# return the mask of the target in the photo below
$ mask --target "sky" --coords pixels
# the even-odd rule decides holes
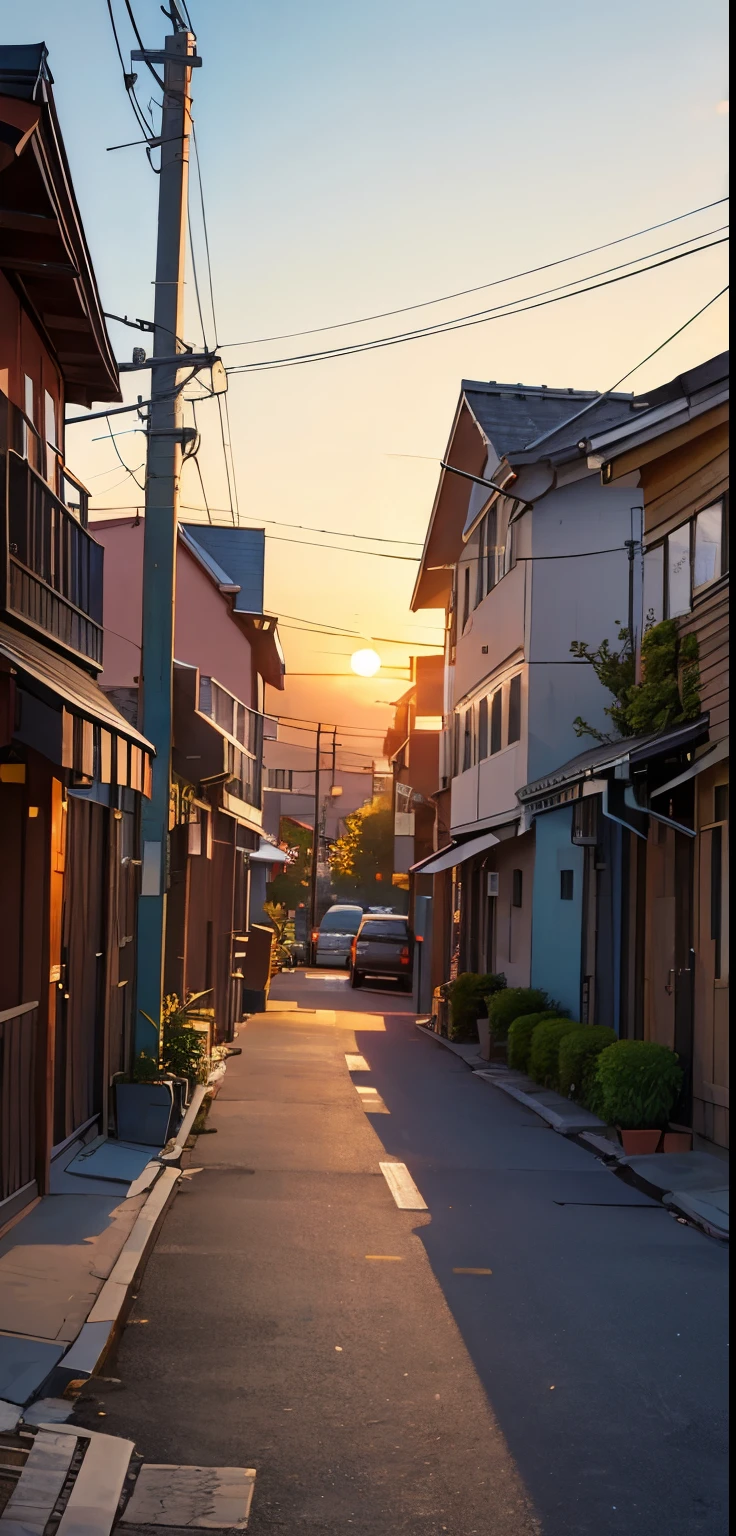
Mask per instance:
[[[222,0],[190,0],[202,65],[193,75],[194,116],[202,171],[216,314],[212,324],[198,188],[192,178],[193,241],[208,343],[216,335],[227,365],[389,335],[419,323],[448,319],[640,256],[726,223],[726,205],[539,277],[312,338],[239,346],[234,343],[350,321],[496,280],[630,233],[725,196],[727,127],[726,7],[722,0],[619,0],[614,8],[571,0],[451,0]],[[352,727],[351,753],[376,756],[413,647],[440,640],[441,613],[408,611],[414,577],[462,378],[606,389],[663,341],[726,283],[725,245],[620,284],[548,308],[362,355],[230,378],[228,401],[240,516],[267,527],[266,606],[279,615],[289,678],[283,695],[269,691],[269,709]],[[108,149],[141,136],[123,87],[105,0],[30,0],[3,10],[4,42],[46,41],[63,134],[105,309],[138,318],[152,315],[158,182],[141,147]],[[100,422],[69,430],[66,457],[91,488],[96,516],[141,504],[141,494],[115,454],[142,478],[143,438],[118,417],[114,444]],[[726,302],[723,298],[626,384],[642,392],[726,346]],[[198,408],[201,471],[216,521],[231,518],[217,405]],[[166,24],[156,0],[132,0],[146,45],[161,46]],[[350,651],[373,640],[383,661],[381,673],[367,681],[349,675]],[[308,636],[291,626],[296,618],[356,631],[356,638]],[[202,341],[190,261],[187,273],[187,340]],[[120,361],[145,337],[113,323],[110,332]],[[125,56],[135,45],[123,0],[111,0]],[[183,504],[204,507],[196,470],[188,466],[183,481]],[[296,530],[295,525],[403,542],[369,544]],[[140,101],[161,100],[154,82],[138,64]]]

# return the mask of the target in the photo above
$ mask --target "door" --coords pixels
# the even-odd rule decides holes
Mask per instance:
[[[693,1049],[695,953],[693,946],[693,904],[694,842],[682,834],[675,833],[675,888],[674,1021],[674,1048],[679,1057],[684,1076],[682,1092],[674,1115],[675,1121],[689,1126],[692,1122]]]
[[[676,963],[675,952],[675,835],[673,830],[662,823],[652,824],[647,847],[647,913],[645,1037],[674,1049],[674,1008]]]

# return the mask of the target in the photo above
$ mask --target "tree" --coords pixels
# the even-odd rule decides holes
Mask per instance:
[[[288,911],[293,911],[307,899],[310,886],[313,836],[312,829],[287,817],[281,817],[279,830],[280,846],[290,855],[290,861],[267,887],[267,902],[282,906]]]
[[[606,638],[593,652],[585,641],[574,641],[570,648],[573,655],[591,664],[601,683],[613,696],[614,702],[605,708],[617,734],[613,737],[605,735],[578,716],[573,723],[577,736],[590,735],[600,742],[653,733],[696,718],[700,712],[699,650],[697,637],[692,634],[681,635],[676,620],[669,619],[649,626],[641,640],[641,682],[635,682],[635,661],[629,628],[619,627],[620,651],[612,650]]]
[[[333,884],[336,894],[343,898],[361,899],[365,904],[378,904],[382,896],[388,905],[390,899],[391,878],[393,870],[393,821],[390,803],[387,797],[380,796],[345,817],[345,831],[333,844],[329,857]]]

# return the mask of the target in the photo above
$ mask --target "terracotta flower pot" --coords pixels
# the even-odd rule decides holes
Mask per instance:
[[[693,1136],[691,1131],[676,1131],[670,1130],[663,1132],[662,1143],[659,1149],[662,1153],[683,1153],[692,1151]]]
[[[617,1127],[620,1136],[624,1151],[628,1156],[653,1154],[657,1152],[661,1136],[660,1129],[624,1129]]]

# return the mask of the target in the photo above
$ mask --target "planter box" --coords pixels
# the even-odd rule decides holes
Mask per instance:
[[[661,1153],[686,1153],[692,1151],[693,1141],[693,1131],[681,1130],[668,1130],[663,1133],[661,1145],[659,1149]]]
[[[159,1148],[165,1145],[169,1137],[174,1105],[174,1094],[172,1082],[150,1084],[120,1083],[115,1084],[116,1129],[118,1140]]]
[[[646,1129],[623,1129],[617,1127],[625,1153],[630,1156],[637,1156],[657,1153],[662,1132],[658,1130]]]

